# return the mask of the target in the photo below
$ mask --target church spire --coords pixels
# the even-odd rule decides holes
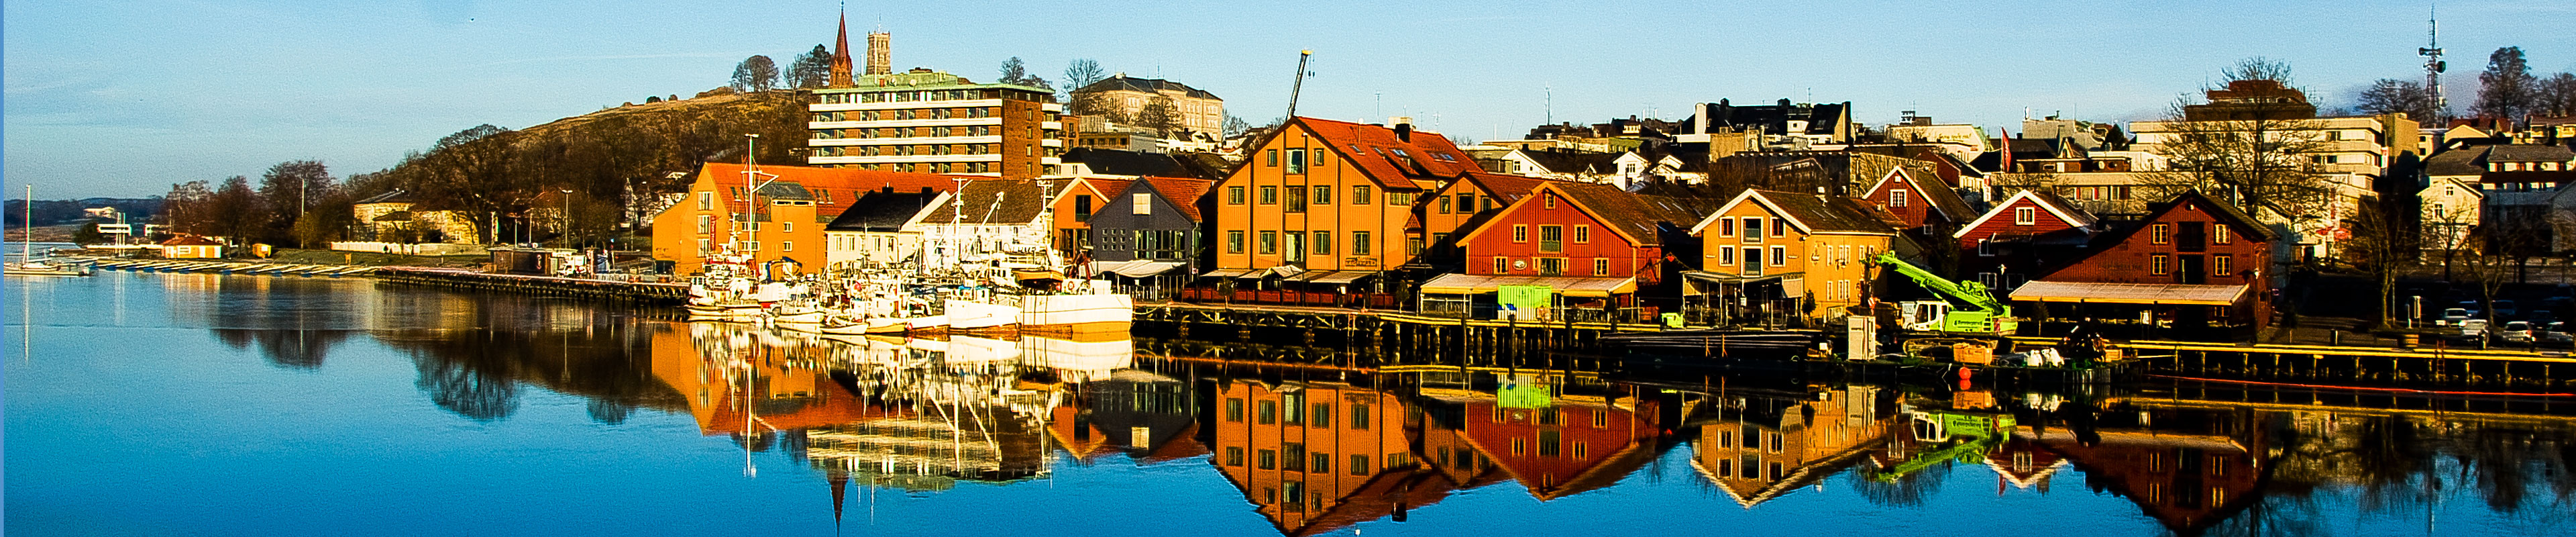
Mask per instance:
[[[840,16],[839,26],[832,57],[830,62],[827,87],[849,87],[854,85],[852,78],[852,60],[848,48],[846,13],[845,8]]]

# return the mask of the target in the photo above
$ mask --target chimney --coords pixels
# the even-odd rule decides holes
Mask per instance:
[[[867,38],[868,44],[866,74],[875,75],[884,75],[891,74],[890,61],[890,34],[880,30],[868,34]]]
[[[1413,131],[1412,126],[1408,117],[1390,117],[1389,121],[1399,141],[1410,143],[1410,137]]]

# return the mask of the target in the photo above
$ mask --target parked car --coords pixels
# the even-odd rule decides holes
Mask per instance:
[[[2443,311],[2438,323],[2441,325],[2455,325],[2467,320],[2479,318],[2478,311],[2472,309],[2460,308],[2455,307]]]
[[[2501,330],[2496,331],[2496,337],[2501,341],[2509,343],[2530,343],[2534,341],[2534,337],[2531,323],[2524,321],[2513,321],[2505,324]]]
[[[2576,336],[2567,332],[2567,325],[2563,322],[2550,322],[2538,333],[2537,338],[2543,343],[2576,343]]]
[[[2486,338],[2489,322],[2483,319],[2468,319],[2458,322],[2459,332],[2456,337],[2463,341],[2476,341]]]
[[[2555,314],[2552,310],[2544,309],[2532,311],[2530,315],[2526,316],[2526,320],[2533,322],[2536,326],[2541,325],[2545,325],[2556,321]]]
[[[2516,315],[2517,311],[2516,305],[2513,300],[2494,300],[2492,303],[2492,310],[2496,315],[2509,317]]]

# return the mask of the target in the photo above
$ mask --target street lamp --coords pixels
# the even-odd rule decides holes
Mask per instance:
[[[570,195],[573,193],[573,189],[566,188],[558,190],[562,195],[561,206],[561,228],[560,232],[567,246],[574,246],[571,231],[571,220],[572,216],[569,210]]]

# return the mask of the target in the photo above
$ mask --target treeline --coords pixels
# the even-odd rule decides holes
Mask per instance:
[[[674,172],[692,172],[705,160],[741,160],[747,134],[760,134],[757,159],[766,164],[801,164],[805,152],[804,101],[791,91],[767,91],[750,93],[714,92],[657,106],[619,106],[518,131],[484,124],[445,136],[386,169],[334,180],[320,162],[298,161],[279,164],[257,179],[239,176],[216,182],[198,181],[173,186],[167,221],[176,231],[243,238],[247,242],[317,246],[328,241],[383,238],[366,236],[351,212],[355,201],[400,189],[416,202],[413,211],[459,211],[472,217],[484,242],[569,239],[589,245],[616,235],[631,202],[644,211],[659,194],[685,188]],[[569,220],[550,216],[569,208]]]
[[[154,215],[160,213],[163,203],[160,197],[148,198],[89,198],[74,200],[36,200],[32,209],[34,222],[40,226],[90,221],[84,210],[102,207],[113,207],[126,216],[129,222],[140,223],[147,222]],[[25,226],[29,217],[28,200],[9,200],[0,205],[0,212],[5,212],[6,227],[15,228]]]

